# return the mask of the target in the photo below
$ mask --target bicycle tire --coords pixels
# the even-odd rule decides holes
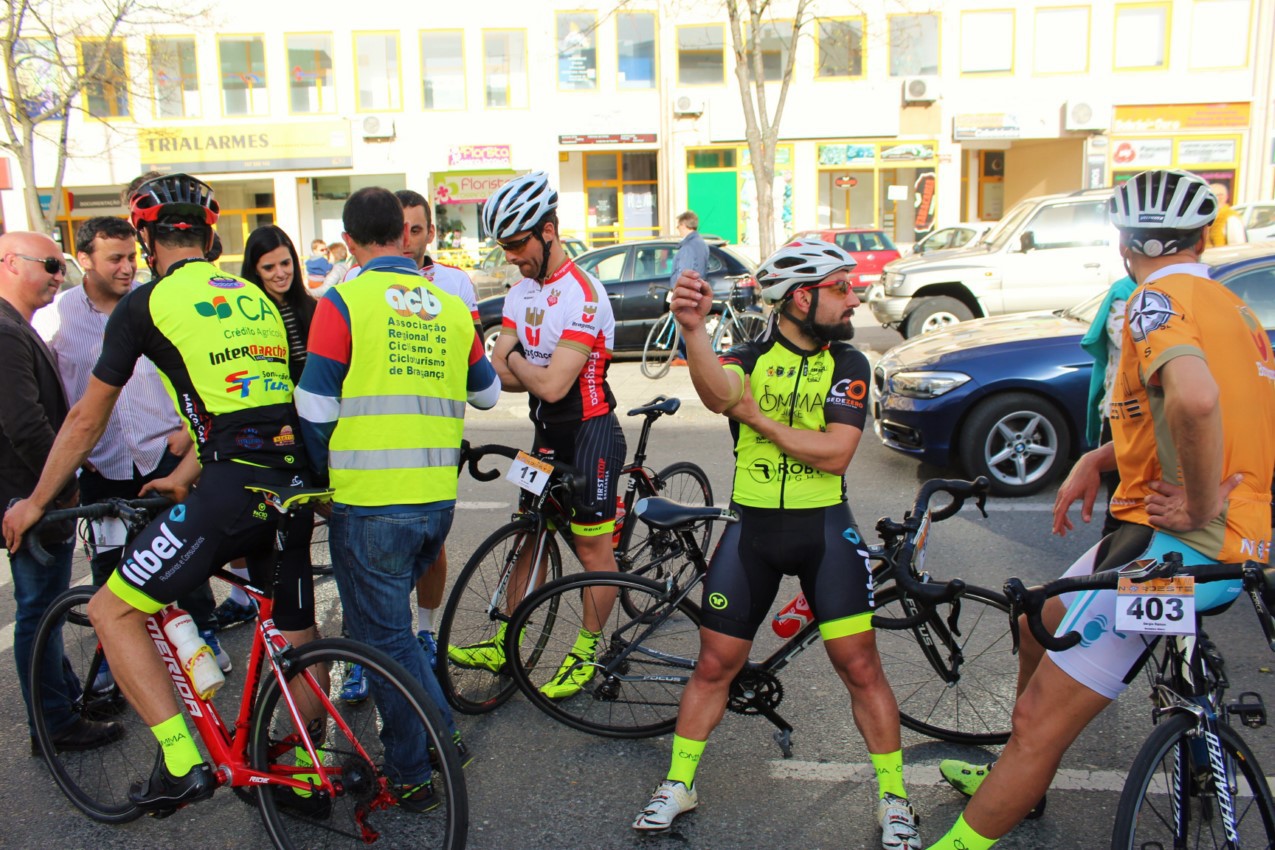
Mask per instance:
[[[651,327],[644,345],[641,366],[643,375],[651,379],[658,379],[667,374],[677,350],[680,333],[674,322],[673,313],[667,312]]]
[[[1194,716],[1176,712],[1161,721],[1144,742],[1130,770],[1120,798],[1112,834],[1112,849],[1189,846],[1196,849],[1230,847],[1218,815],[1216,798],[1200,791],[1201,787],[1188,771],[1188,781],[1175,788],[1173,768],[1181,763],[1189,772],[1193,766],[1192,743],[1202,744],[1191,737],[1197,726]],[[1249,747],[1235,730],[1224,723],[1218,725],[1225,764],[1240,774],[1231,778],[1240,847],[1270,847],[1275,840],[1275,804],[1263,772]],[[1181,841],[1175,841],[1174,807],[1185,804]]]
[[[333,570],[330,548],[329,535],[329,525],[327,520],[316,513],[311,542],[311,563],[312,575],[323,576],[331,575]]]
[[[943,604],[919,626],[901,630],[875,628],[876,643],[887,678],[899,704],[900,721],[907,728],[944,741],[975,745],[1001,744],[1009,739],[1017,681],[1017,666],[1012,655],[1007,602],[1001,593],[970,585],[962,598],[958,622],[959,635],[953,635],[948,623],[951,604]],[[887,617],[903,617],[897,586],[890,586],[876,596],[876,612]],[[964,657],[952,683],[939,672],[947,667],[955,649]],[[928,634],[929,647],[921,635]]]
[[[507,597],[501,584],[507,571],[523,545],[532,541],[538,525],[535,519],[529,516],[514,520],[491,534],[475,551],[457,577],[446,602],[437,635],[439,650],[438,681],[449,703],[456,711],[467,714],[481,714],[495,709],[509,699],[518,689],[505,668],[499,672],[461,667],[448,660],[447,649],[453,646],[469,646],[493,639],[502,624],[508,621]],[[555,532],[547,532],[548,580],[562,575],[562,560]],[[530,649],[539,643],[534,639]]]
[[[312,690],[289,688],[297,700],[316,699],[326,712],[321,741],[314,742],[325,768],[334,772],[336,789],[326,815],[310,816],[278,802],[290,789],[254,784],[262,821],[274,846],[281,849],[365,846],[366,829],[380,834],[376,846],[444,848],[458,850],[466,845],[468,822],[468,796],[460,758],[437,707],[430,701],[423,687],[405,668],[382,651],[345,638],[325,638],[291,649],[285,654],[284,665],[289,683],[304,675]],[[296,752],[299,739],[278,679],[267,674],[254,711],[248,757],[254,769],[292,775],[297,772]],[[395,805],[391,787],[396,781],[384,761],[386,746],[380,735],[391,731],[398,746],[429,746],[434,764],[431,780],[441,805],[426,813],[414,813]],[[343,677],[337,674],[337,668],[360,664],[371,679],[372,698],[356,706],[345,705],[338,697]],[[388,687],[407,703],[410,723],[384,724],[376,700]]]
[[[113,683],[95,693],[91,687],[102,658],[98,637],[87,616],[86,606],[98,588],[83,585],[62,592],[44,613],[37,627],[33,656],[31,693],[36,738],[55,781],[67,798],[91,819],[104,823],[119,824],[134,820],[144,813],[127,798],[130,783],[148,776],[153,768],[157,744],[150,730]],[[52,695],[39,672],[48,652],[56,650],[57,640],[50,644],[50,635],[59,635],[68,685],[73,680],[80,693],[71,706],[84,717],[120,722],[125,729],[122,739],[85,752],[57,752],[46,719],[46,701]]]
[[[617,564],[622,572],[661,581],[673,576],[675,584],[682,582],[693,563],[689,557],[679,556],[683,548],[679,538],[670,530],[653,529],[635,518],[631,521],[636,523],[626,551],[617,553]],[[689,505],[708,506],[714,504],[710,480],[702,468],[692,462],[680,461],[668,466],[655,475],[656,493],[638,492],[639,496],[656,495]],[[706,520],[696,525],[697,542],[704,557],[708,559],[713,524]],[[631,606],[626,594],[622,592],[619,597],[630,615],[636,615],[637,610]],[[639,481],[638,491],[645,491],[645,481]]]
[[[737,345],[743,342],[750,342],[760,338],[764,334],[768,321],[765,315],[754,311],[741,311],[736,313],[734,325],[736,339],[733,344]]]
[[[697,605],[686,600],[677,605],[658,582],[616,573],[585,573],[558,579],[535,592],[515,612],[508,631],[511,636],[523,628],[534,628],[548,640],[539,655],[534,659],[507,639],[507,654],[517,686],[537,708],[557,720],[580,731],[611,738],[641,738],[665,734],[674,730],[682,692],[698,656],[700,613]],[[644,613],[634,617],[623,606],[613,605],[604,627],[597,660],[608,674],[596,675],[577,695],[557,700],[547,698],[538,688],[554,677],[583,625],[583,592],[589,587],[626,592]]]

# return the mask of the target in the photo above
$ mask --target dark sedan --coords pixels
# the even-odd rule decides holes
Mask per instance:
[[[1051,313],[1027,313],[968,322],[903,343],[887,352],[874,369],[872,392],[874,428],[886,446],[938,467],[959,467],[968,475],[987,475],[999,495],[1027,495],[1048,485],[1084,450],[1085,408],[1093,361],[1079,344],[1103,299],[1100,295],[1068,310]],[[1244,298],[1270,334],[1275,327],[1275,242],[1216,249],[1205,254],[1213,277]]]
[[[595,249],[575,257],[575,263],[600,281],[606,291],[616,318],[616,337],[614,351],[638,352],[642,350],[651,327],[666,310],[665,295],[680,239],[672,237],[645,240]],[[757,291],[751,268],[745,260],[726,248],[722,239],[706,238],[710,253],[707,277],[718,299],[723,300],[734,295],[734,306],[741,309],[756,302]],[[479,318],[487,351],[491,351],[500,328],[504,297],[503,293],[479,301]]]

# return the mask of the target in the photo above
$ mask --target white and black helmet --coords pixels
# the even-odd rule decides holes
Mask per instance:
[[[482,212],[484,228],[494,239],[506,239],[514,234],[532,229],[546,216],[555,210],[558,204],[558,193],[550,186],[548,173],[542,171],[535,171],[510,181],[502,186],[487,199]]]
[[[769,257],[759,268],[755,276],[763,299],[772,303],[780,301],[801,285],[817,283],[836,271],[854,268],[858,263],[849,253],[834,244],[814,239],[799,239],[781,248]]]
[[[1193,244],[1202,228],[1214,221],[1218,208],[1217,199],[1205,181],[1195,174],[1173,170],[1159,170],[1139,173],[1117,188],[1110,202],[1111,221],[1122,233],[1125,243],[1139,253],[1152,257],[1175,253]]]

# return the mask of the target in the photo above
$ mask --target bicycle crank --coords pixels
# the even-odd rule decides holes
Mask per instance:
[[[792,758],[792,726],[777,713],[776,708],[783,700],[783,687],[779,680],[771,673],[759,670],[743,670],[732,683],[727,707],[733,712],[744,715],[762,715],[776,727],[774,739],[780,748],[784,758]]]

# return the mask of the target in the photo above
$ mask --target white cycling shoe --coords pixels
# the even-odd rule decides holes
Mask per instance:
[[[639,814],[632,825],[632,829],[644,831],[660,831],[668,829],[676,817],[697,807],[698,803],[697,791],[692,787],[688,789],[681,781],[665,780],[659,785],[647,805]]]
[[[882,850],[920,850],[922,845],[917,828],[919,820],[907,799],[887,793],[879,800],[877,814],[878,822],[882,831]]]

